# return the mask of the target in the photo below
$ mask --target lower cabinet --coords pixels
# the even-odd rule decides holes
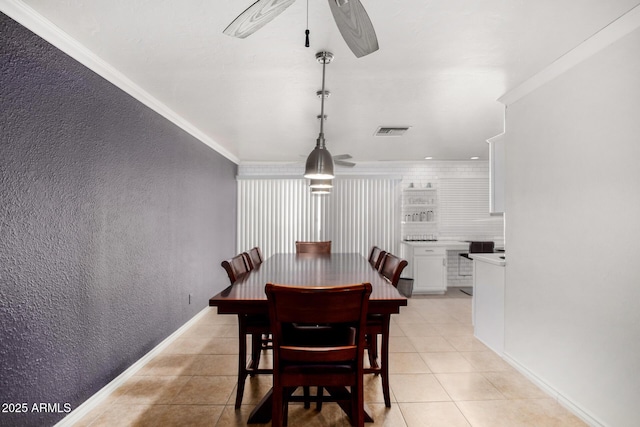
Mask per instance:
[[[411,267],[410,271],[414,279],[413,288],[413,293],[420,294],[441,294],[445,293],[447,288],[446,281],[446,248],[418,247],[412,247],[407,250],[406,257]]]
[[[504,309],[505,287],[505,267],[474,259],[474,279],[473,312],[474,334],[478,339],[502,357],[504,350]]]

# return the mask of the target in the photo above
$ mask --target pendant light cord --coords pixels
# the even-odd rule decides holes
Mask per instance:
[[[306,21],[305,40],[305,47],[309,47],[310,45],[309,40],[309,36],[310,32],[308,28],[309,26],[309,4],[308,0],[307,1]]]

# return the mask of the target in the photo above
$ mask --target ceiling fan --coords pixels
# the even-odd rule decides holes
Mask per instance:
[[[354,167],[355,163],[346,160],[352,159],[352,156],[348,154],[339,154],[341,155],[336,155],[332,156],[333,159],[335,164],[338,165],[346,167]]]
[[[333,155],[331,156],[334,162],[334,164],[339,165],[345,167],[353,167],[357,164],[349,160],[353,157],[349,154],[340,154],[338,155]],[[298,156],[306,158],[309,155],[305,155],[301,154]]]
[[[328,0],[334,19],[344,40],[356,57],[362,57],[376,51],[379,47],[375,31],[366,11],[359,0]],[[246,38],[275,18],[296,0],[257,0],[229,24],[223,33],[230,36],[240,38]]]

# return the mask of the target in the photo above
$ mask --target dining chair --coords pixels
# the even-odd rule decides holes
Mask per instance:
[[[248,252],[243,252],[241,255],[244,259],[248,271],[252,271],[254,269],[254,265],[252,261]]]
[[[370,252],[370,254],[368,260],[371,265],[377,270],[386,253],[387,252],[383,250],[376,246],[373,246]]]
[[[232,285],[243,275],[249,272],[250,269],[247,263],[246,259],[243,254],[239,254],[230,259],[222,261],[221,265],[226,271],[230,281]]]
[[[243,253],[245,260],[250,271],[251,271],[257,268],[262,264],[263,260],[262,252],[259,247],[254,247],[248,251]],[[272,349],[272,340],[270,334],[263,334],[260,340],[256,337],[252,337],[252,349],[260,347],[262,351],[263,350]],[[259,354],[258,356],[258,362],[259,360]],[[252,360],[254,359],[252,356]]]
[[[262,253],[259,247],[255,247],[244,253],[250,265],[251,270],[255,269],[256,268],[263,262],[263,258]]]
[[[409,264],[406,260],[400,258],[390,253],[386,253],[383,259],[379,268],[380,274],[390,283],[396,288],[404,268]]]
[[[321,386],[328,390],[331,396],[317,396],[323,401],[339,401],[348,409],[353,425],[364,426],[363,368],[364,336],[369,299],[372,289],[370,283],[337,286],[317,287],[280,285],[269,283],[265,286],[273,335],[273,365],[272,426],[286,425],[288,402],[293,401],[307,401],[307,396],[291,396],[297,387]],[[346,387],[350,387],[350,393],[346,393]]]
[[[270,347],[263,344],[264,338],[269,336],[270,332],[270,326],[268,316],[257,314],[245,315],[238,315],[239,335],[238,366],[238,381],[236,393],[235,409],[240,408],[242,401],[246,377],[250,375],[263,374],[272,374],[272,369],[260,369],[259,365],[261,354],[261,349]],[[230,259],[223,261],[221,264],[226,271],[232,285],[244,275],[249,274],[251,269],[248,264],[246,253],[237,255]],[[251,359],[247,363],[247,337],[251,336]]]
[[[366,333],[366,340],[368,356],[370,367],[364,369],[365,373],[373,373],[381,376],[384,399],[387,407],[391,406],[390,400],[389,381],[388,363],[389,343],[389,332],[390,314],[376,314],[367,316]],[[392,286],[397,287],[401,275],[408,262],[390,253],[386,253],[379,268],[380,273]],[[378,335],[381,335],[381,342],[380,363],[377,362],[378,356]]]
[[[331,254],[331,241],[320,241],[316,242],[306,241],[295,241],[296,253],[297,253]]]

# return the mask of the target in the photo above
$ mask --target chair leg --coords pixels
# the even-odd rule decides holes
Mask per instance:
[[[279,427],[283,426],[283,389],[274,385],[273,389],[272,398],[272,427]]]
[[[270,334],[262,334],[262,349],[269,349],[272,341],[272,337],[271,339]]]
[[[286,427],[288,424],[288,413],[289,397],[294,393],[297,388],[298,387],[294,387],[290,388],[284,389],[283,396],[283,417],[282,415],[283,422],[283,426]],[[272,425],[276,425],[274,424],[272,423]]]
[[[318,386],[317,393],[317,400],[316,407],[317,411],[321,411],[322,407],[323,399],[323,388],[322,386]]]
[[[289,401],[288,397],[289,395],[286,389],[285,390],[283,394],[282,413],[282,424],[284,427],[288,426],[288,411]],[[274,426],[273,422],[272,420],[272,426]]]
[[[261,354],[262,344],[262,336],[259,334],[252,334],[252,341],[251,356],[250,369],[258,369]],[[255,373],[250,373],[250,376],[254,377]]]
[[[366,336],[368,356],[371,368],[377,369],[379,367],[377,361],[378,356],[377,345],[377,334],[367,334]]]
[[[310,390],[309,386],[303,386],[304,406],[305,409],[309,409],[310,407]]]
[[[241,407],[246,377],[247,377],[246,361],[246,326],[242,315],[238,315],[239,331],[239,343],[238,366],[238,375],[237,390],[235,404],[235,408],[238,409]]]
[[[357,390],[352,390],[352,394],[356,394],[352,404],[353,412],[353,422],[356,427],[364,427],[364,390],[363,379],[362,374],[357,381],[358,383],[355,389]]]

